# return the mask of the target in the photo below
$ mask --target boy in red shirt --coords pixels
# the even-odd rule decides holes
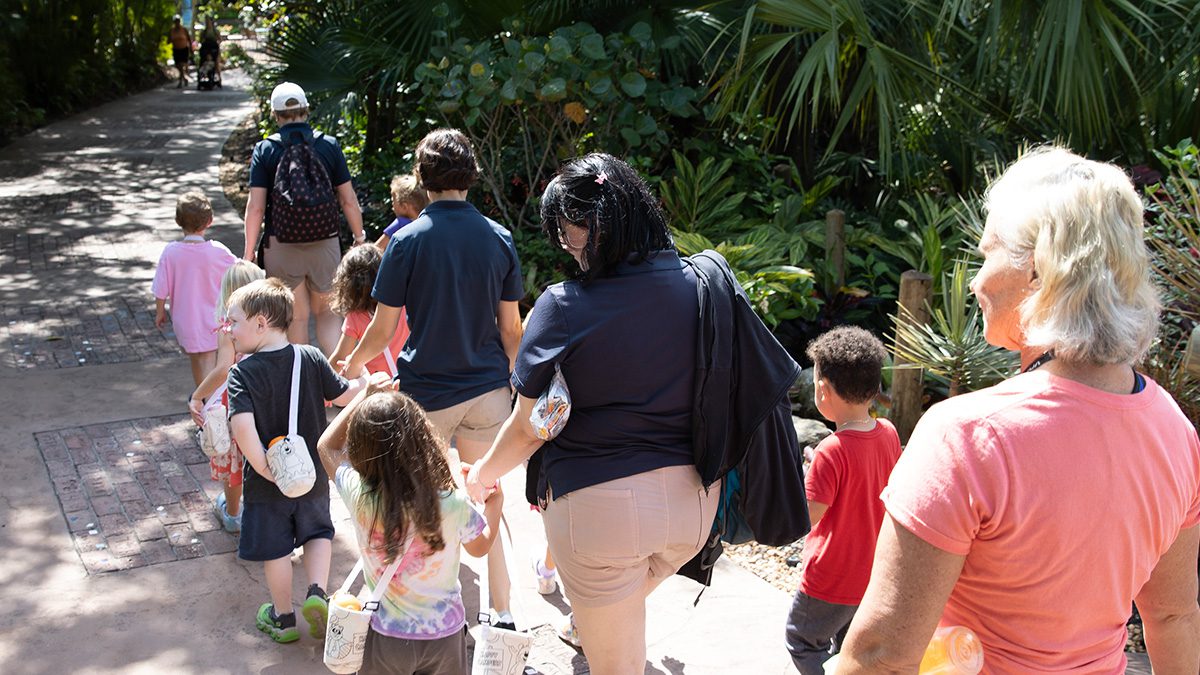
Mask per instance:
[[[836,425],[836,431],[818,445],[806,477],[806,495],[813,528],[804,544],[805,561],[799,588],[796,592],[786,628],[786,642],[796,667],[803,675],[822,675],[824,662],[836,653],[866,589],[870,576],[875,545],[885,511],[879,497],[901,452],[897,431],[887,419],[871,417],[869,407],[879,390],[886,349],[870,332],[856,327],[838,327],[820,336],[809,345],[806,353],[814,363],[815,402],[820,413]]]

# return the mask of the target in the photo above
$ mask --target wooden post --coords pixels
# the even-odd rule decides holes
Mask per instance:
[[[906,443],[922,413],[923,391],[923,370],[915,365],[894,354],[894,367],[892,385],[892,399],[891,420],[896,428],[902,445]],[[929,303],[932,292],[932,279],[930,275],[913,270],[902,273],[899,294],[899,304],[906,309],[918,323],[925,324],[929,322]]]
[[[835,285],[834,292],[843,287],[845,282],[845,212],[836,208],[826,212],[826,234],[825,239],[826,259]]]

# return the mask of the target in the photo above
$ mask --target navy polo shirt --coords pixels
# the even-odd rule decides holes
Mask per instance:
[[[388,306],[406,308],[410,335],[396,362],[401,389],[427,410],[444,409],[496,389],[508,386],[509,365],[497,325],[497,310],[500,301],[518,301],[524,296],[519,260],[509,231],[481,214],[470,202],[441,200],[429,204],[417,219],[397,231],[390,240],[372,291],[373,298]]]
[[[264,139],[256,145],[251,158],[249,187],[254,188],[265,188],[269,190],[273,187],[279,162],[285,150],[283,144]],[[327,134],[322,134],[313,145],[315,152],[327,169],[334,188],[350,181],[351,177],[346,161],[336,138]],[[297,122],[285,125],[279,128],[278,132],[283,142],[289,145],[303,139],[304,142],[313,143],[315,135],[312,128],[307,122]],[[269,229],[270,217],[270,199],[268,199],[265,220]]]
[[[549,287],[539,298],[529,318],[511,379],[520,395],[536,399],[551,382],[555,364],[559,364],[573,401],[569,421],[557,438],[545,444],[543,476],[556,497],[581,488],[669,466],[693,464],[691,419],[699,308],[695,276],[674,251],[666,250],[639,264],[620,264],[614,273],[585,284],[571,280]]]

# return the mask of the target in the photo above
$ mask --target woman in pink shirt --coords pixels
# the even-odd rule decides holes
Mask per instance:
[[[988,343],[1021,353],[1022,373],[995,387],[951,399],[931,408],[919,423],[882,496],[887,510],[868,589],[847,637],[838,673],[914,673],[937,625],[963,625],[977,633],[984,647],[985,673],[1125,673],[1125,622],[1135,601],[1143,617],[1146,644],[1155,673],[1200,673],[1200,608],[1197,604],[1197,561],[1200,536],[1200,448],[1195,429],[1164,389],[1134,370],[1156,334],[1159,306],[1142,237],[1142,204],[1126,175],[1115,166],[1089,161],[1057,147],[1029,151],[992,185],[987,196],[988,218],[979,248],[986,261],[971,285],[983,312]]]

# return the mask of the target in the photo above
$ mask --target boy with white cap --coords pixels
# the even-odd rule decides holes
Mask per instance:
[[[330,310],[329,301],[333,275],[341,258],[338,230],[342,213],[350,227],[356,244],[365,241],[361,210],[344,156],[335,137],[315,132],[308,123],[309,104],[304,90],[295,83],[283,82],[272,91],[270,103],[279,132],[258,143],[251,158],[249,199],[246,207],[244,259],[256,261],[262,233],[263,266],[268,276],[279,278],[295,292],[294,319],[288,334],[293,343],[308,344],[309,315],[316,317],[318,343],[326,354],[332,353],[340,334],[341,320]],[[281,164],[289,170],[279,171]]]

